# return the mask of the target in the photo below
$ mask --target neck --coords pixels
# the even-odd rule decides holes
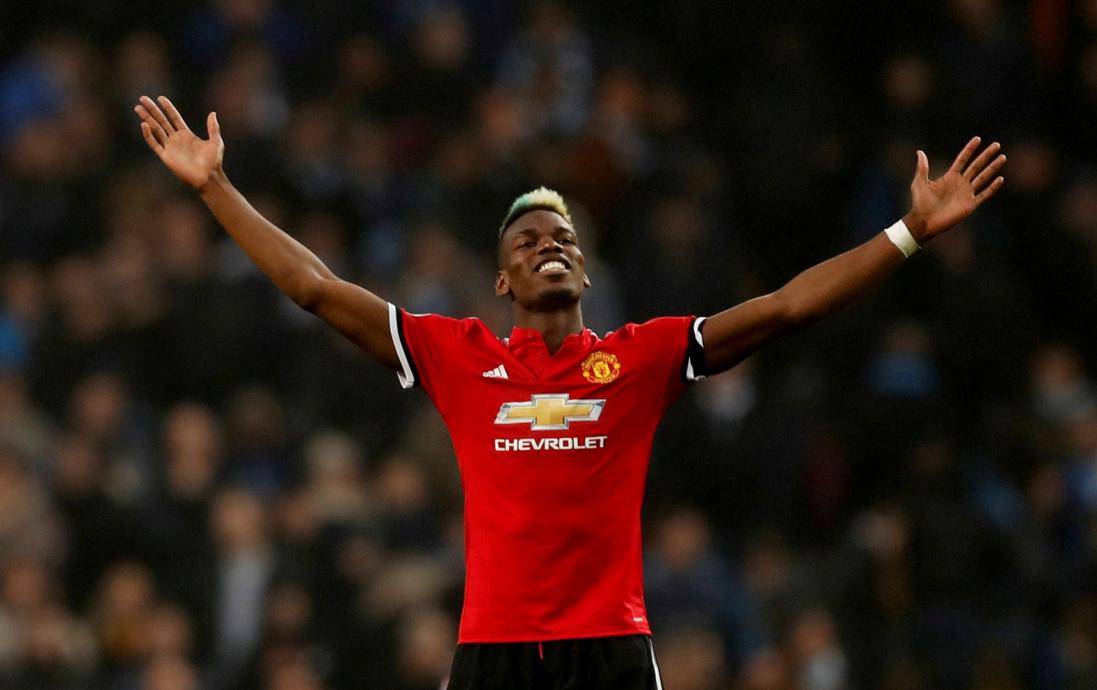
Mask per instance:
[[[582,314],[579,302],[575,303],[561,309],[548,311],[530,311],[523,308],[516,303],[514,307],[515,325],[521,328],[528,328],[540,332],[550,354],[554,354],[560,347],[567,336],[573,334],[581,333],[584,329]]]

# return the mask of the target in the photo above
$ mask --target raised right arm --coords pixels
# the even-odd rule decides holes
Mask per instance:
[[[199,139],[189,128],[169,99],[161,96],[158,104],[143,95],[135,110],[141,119],[141,129],[146,142],[170,171],[196,190],[218,221],[261,271],[285,294],[301,307],[315,314],[356,344],[369,355],[392,369],[399,369],[400,365],[390,332],[388,303],[360,286],[338,278],[310,250],[264,218],[230,183],[222,168],[224,146],[215,113],[207,117],[208,140]]]

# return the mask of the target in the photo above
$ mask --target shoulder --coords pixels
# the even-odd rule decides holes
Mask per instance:
[[[406,388],[422,384],[430,394],[435,391],[434,380],[444,381],[451,377],[455,364],[469,360],[468,354],[489,352],[499,347],[499,340],[479,318],[454,318],[431,313],[419,314],[392,307],[390,311],[390,328],[394,344],[402,369],[398,374],[401,385]]]
[[[693,316],[665,316],[655,318],[639,323],[632,322],[625,324],[619,328],[606,334],[605,340],[628,340],[652,338],[671,335],[684,335],[697,318]]]
[[[481,319],[475,317],[455,318],[432,313],[413,313],[399,308],[400,321],[405,328],[410,327],[422,331],[459,337],[472,338],[485,336],[495,340],[496,337]]]
[[[432,313],[414,313],[395,308],[390,311],[390,327],[394,340],[407,345],[413,353],[420,357],[428,351],[434,352],[440,357],[448,357],[470,349],[489,349],[499,344],[499,339],[480,318],[455,318]]]
[[[691,315],[658,317],[641,323],[629,323],[608,334],[604,342],[611,345],[615,351],[629,354],[640,361],[659,367],[666,367],[668,373],[677,369],[683,381],[690,382],[698,380],[706,375],[704,364],[702,329],[705,319]]]

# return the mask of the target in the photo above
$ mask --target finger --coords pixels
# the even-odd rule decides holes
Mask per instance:
[[[207,117],[207,132],[210,140],[218,141],[221,137],[220,129],[216,114],[215,112],[210,112]]]
[[[143,137],[149,147],[159,156],[163,152],[163,147],[154,137],[150,126],[146,122],[142,122],[140,126]]]
[[[974,179],[1000,149],[1001,145],[997,142],[993,142],[992,144],[986,147],[964,171],[963,176],[970,181]]]
[[[1005,179],[1004,177],[999,176],[985,189],[976,196],[975,201],[977,207],[990,198],[1004,185]]]
[[[160,123],[156,120],[144,106],[139,105],[134,108],[142,118],[144,124],[149,126],[154,136],[161,145],[166,145],[168,138],[167,132],[163,128]]]
[[[1005,154],[999,156],[980,172],[971,183],[973,190],[978,191],[994,178],[998,171],[1003,167],[1007,160]]]
[[[167,133],[174,132],[174,128],[161,110],[152,99],[146,96],[141,96],[140,101],[146,110],[161,127]]]
[[[171,101],[165,96],[160,95],[158,99],[173,126],[178,130],[185,131],[190,131],[181,115]]]
[[[982,140],[977,136],[972,138],[964,148],[960,152],[947,172],[953,172],[960,173],[965,167]]]
[[[915,180],[929,180],[929,163],[928,158],[923,150],[918,150],[916,154],[916,160],[917,158]]]

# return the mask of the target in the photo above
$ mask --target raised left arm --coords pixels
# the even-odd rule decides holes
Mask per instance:
[[[706,368],[711,375],[728,369],[771,340],[809,325],[866,295],[883,282],[904,262],[905,255],[885,233],[881,233],[855,248],[804,271],[775,292],[753,299],[707,318],[703,328]],[[916,172],[911,186],[912,208],[902,221],[917,244],[921,245],[965,219],[1001,188],[1005,178],[995,175],[1007,161],[996,141],[975,156],[981,141],[976,136],[960,152],[945,175],[932,181],[929,177],[929,162],[924,152],[918,150]]]

